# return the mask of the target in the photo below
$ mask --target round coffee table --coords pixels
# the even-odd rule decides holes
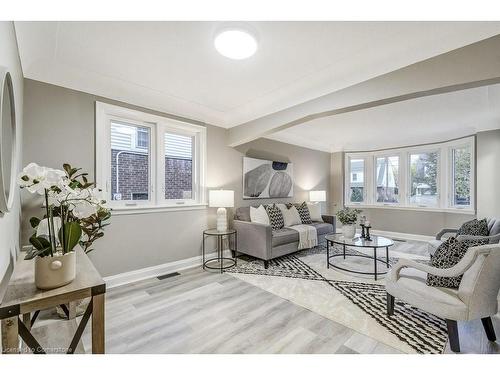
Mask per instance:
[[[327,268],[333,267],[348,272],[369,275],[373,275],[376,281],[378,275],[386,274],[389,271],[383,271],[381,272],[377,270],[377,263],[379,262],[385,264],[387,269],[389,268],[389,247],[394,245],[393,240],[380,236],[372,235],[369,241],[359,236],[357,236],[351,239],[346,238],[341,234],[333,234],[324,236],[327,242]],[[330,260],[336,257],[342,257],[346,260],[346,256],[353,256],[373,259],[374,263],[374,272],[363,272],[345,268],[333,264]],[[346,254],[346,246],[361,248],[373,248],[373,256],[362,254]],[[343,253],[330,255],[330,245],[336,244],[341,245],[343,249]],[[377,257],[377,250],[385,247],[385,259]]]

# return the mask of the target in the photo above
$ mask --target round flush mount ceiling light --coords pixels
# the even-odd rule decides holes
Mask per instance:
[[[258,47],[256,38],[247,31],[239,29],[227,29],[220,32],[215,36],[214,43],[216,50],[222,55],[229,58],[237,60],[245,59],[256,53]]]

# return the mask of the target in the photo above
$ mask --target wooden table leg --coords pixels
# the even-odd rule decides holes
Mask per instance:
[[[24,313],[26,314],[22,314],[22,318],[23,322],[27,329],[31,331],[31,313]],[[23,353],[26,348],[29,352],[29,346],[23,341],[22,340],[22,345]]]
[[[2,339],[2,354],[19,354],[19,347],[18,324],[18,316],[13,317],[4,319],[1,321]]]
[[[92,297],[92,304],[93,302],[92,311],[92,354],[105,354],[105,318],[104,314],[105,294],[100,294]]]

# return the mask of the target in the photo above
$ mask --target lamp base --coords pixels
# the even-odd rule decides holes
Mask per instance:
[[[217,231],[227,231],[228,227],[227,222],[227,213],[226,208],[225,208],[222,207],[217,209]]]

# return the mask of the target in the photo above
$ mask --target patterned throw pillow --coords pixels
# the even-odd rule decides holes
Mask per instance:
[[[301,219],[302,224],[312,224],[312,220],[311,217],[310,212],[306,203],[307,202],[304,202],[300,204],[294,204],[298,211]]]
[[[276,205],[276,204],[271,205],[273,206],[269,205],[266,208],[267,213],[269,217],[270,224],[273,230],[277,230],[283,228],[284,226],[284,220],[283,215],[280,209]]]
[[[439,247],[431,258],[431,266],[442,269],[450,268],[457,264],[463,257],[469,247],[467,243],[458,241],[455,237],[450,237],[443,243]],[[442,277],[429,274],[427,276],[427,285],[431,286],[440,287],[453,288],[457,289],[461,283],[462,276],[454,277]]]
[[[458,231],[456,235],[465,235],[484,236],[489,236],[488,224],[486,219],[479,220],[475,219],[467,222],[462,225]]]

